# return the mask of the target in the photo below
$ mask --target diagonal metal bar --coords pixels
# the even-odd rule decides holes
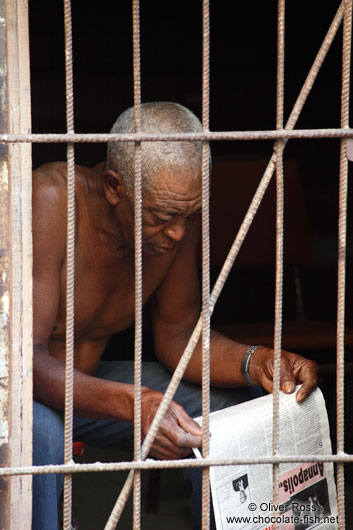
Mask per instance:
[[[235,239],[212,291],[210,299],[210,310],[211,314],[247,233],[274,172],[276,155],[274,153],[270,160]],[[201,335],[202,325],[202,317],[200,317],[168,386],[144,441],[142,448],[142,459],[146,458],[166,412],[173,398],[177,388],[183,376],[189,361]],[[288,130],[293,129],[305,103],[327,53],[341,23],[343,15],[343,2],[339,8],[321,46],[298,97],[285,127]],[[119,520],[131,490],[134,472],[131,470],[120,493],[106,526],[104,530],[114,530]],[[276,142],[275,149],[284,149],[285,143],[280,144]]]

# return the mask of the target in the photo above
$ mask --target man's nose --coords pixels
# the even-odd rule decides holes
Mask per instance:
[[[186,228],[186,219],[182,218],[177,218],[179,219],[176,219],[170,224],[166,227],[164,231],[166,235],[175,241],[181,241],[183,238],[185,234]]]

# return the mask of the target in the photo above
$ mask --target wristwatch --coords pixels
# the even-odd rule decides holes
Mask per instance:
[[[243,357],[241,363],[241,372],[246,383],[250,386],[256,386],[251,379],[249,373],[249,369],[251,357],[257,348],[261,347],[261,345],[252,345],[247,351]]]

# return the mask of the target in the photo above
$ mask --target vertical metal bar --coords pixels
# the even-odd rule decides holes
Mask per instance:
[[[141,460],[141,385],[142,363],[142,318],[143,296],[142,259],[142,186],[141,163],[141,142],[135,142],[135,164],[134,197],[135,237],[135,340],[134,373],[134,459],[137,461]],[[134,106],[135,132],[141,132],[141,72],[140,49],[140,23],[139,0],[133,0],[133,67],[134,89]],[[141,470],[134,473],[133,518],[133,529],[139,530],[141,523]]]
[[[283,203],[283,150],[284,146],[283,142],[276,142],[276,251],[275,305],[274,351],[273,399],[273,455],[277,457],[279,446],[279,403],[281,348],[282,322],[283,275],[283,222],[284,218]],[[277,42],[277,94],[276,117],[276,129],[283,129],[284,101],[284,72],[285,0],[278,0],[278,18],[277,29],[278,33]],[[274,505],[278,505],[279,469],[279,464],[273,464],[273,501]],[[278,528],[277,522],[274,528]]]
[[[337,299],[337,454],[344,454],[344,339],[345,317],[345,291],[346,257],[347,208],[348,178],[347,139],[342,139],[340,143],[340,166],[339,199],[338,244],[338,276]],[[352,0],[346,0],[344,6],[343,35],[342,66],[341,116],[341,128],[349,128],[350,69],[352,27]],[[338,511],[339,530],[345,530],[345,500],[344,477],[344,463],[339,463],[337,467]]]
[[[209,424],[210,402],[210,246],[209,223],[209,192],[210,182],[209,178],[210,168],[210,149],[209,142],[203,142],[202,147],[202,432],[202,451],[204,459],[209,456]],[[202,124],[204,132],[209,130],[210,86],[210,17],[209,0],[203,0],[202,19]],[[202,474],[202,529],[208,530],[210,526],[210,468],[204,468]]]
[[[74,269],[75,247],[75,159],[74,144],[67,144],[67,253],[66,318],[66,356],[65,379],[65,435],[64,458],[65,463],[69,464],[72,460],[73,428],[73,390],[74,368]],[[74,133],[74,107],[73,74],[72,31],[71,0],[64,0],[65,44],[65,70],[66,92],[66,110],[67,132]],[[64,530],[71,530],[72,508],[72,475],[65,475],[64,486],[63,525]]]

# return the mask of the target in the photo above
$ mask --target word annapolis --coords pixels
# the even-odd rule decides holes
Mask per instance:
[[[304,471],[301,467],[299,472],[294,474],[290,477],[286,479],[279,483],[279,487],[284,489],[284,492],[290,491],[288,492],[292,494],[297,486],[307,482],[314,477],[320,475],[320,477],[323,477],[324,471],[324,463],[316,463],[309,467],[304,469]]]

